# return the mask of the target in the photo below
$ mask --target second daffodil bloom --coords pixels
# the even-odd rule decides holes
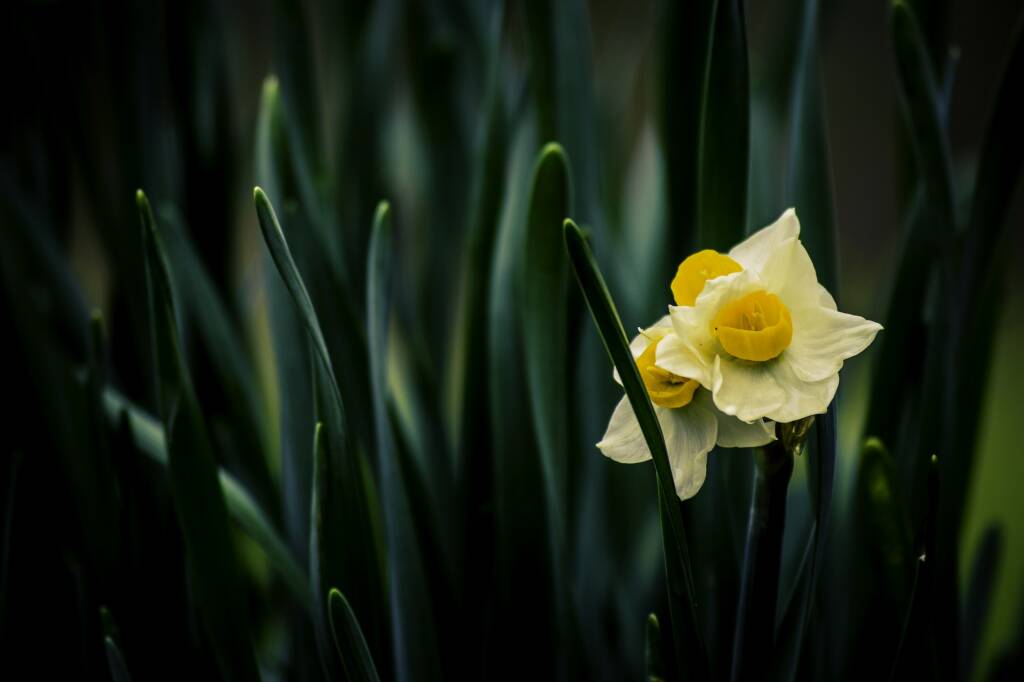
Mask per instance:
[[[688,499],[697,493],[705,480],[708,454],[716,444],[723,447],[753,447],[763,445],[774,439],[774,424],[759,419],[747,424],[716,409],[709,392],[701,388],[699,382],[664,370],[655,365],[655,355],[660,353],[660,346],[672,336],[672,323],[667,315],[656,324],[637,335],[630,345],[642,379],[654,406],[654,410],[662,430],[671,467],[676,491],[680,499]],[[628,398],[623,397],[614,410],[606,432],[598,447],[607,457],[622,463],[638,463],[652,458]]]
[[[671,287],[677,304],[669,308],[674,333],[667,336],[656,350],[656,367],[673,374],[693,378],[710,391],[718,410],[747,422],[766,418],[778,422],[790,422],[825,412],[837,390],[843,361],[865,350],[882,326],[861,317],[839,312],[832,296],[818,282],[812,261],[799,239],[800,224],[794,211],[790,208],[774,223],[749,237],[725,255],[709,250],[692,255],[681,264]]]

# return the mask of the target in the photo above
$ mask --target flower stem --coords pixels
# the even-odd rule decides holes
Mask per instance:
[[[787,490],[793,467],[793,455],[779,440],[755,451],[756,466],[753,496],[750,513],[733,652],[731,679],[735,682],[762,679],[770,662],[775,640],[775,627]]]

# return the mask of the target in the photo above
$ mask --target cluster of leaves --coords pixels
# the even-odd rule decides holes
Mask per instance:
[[[755,147],[742,1],[662,2],[657,123],[665,180],[631,199],[619,163],[601,164],[586,7],[582,0],[428,4],[381,0],[316,10],[330,43],[318,61],[300,4],[271,5],[275,77],[266,79],[255,118],[242,126],[228,95],[240,69],[231,49],[232,11],[215,5],[165,9],[163,34],[154,9],[20,8],[37,27],[58,10],[95,23],[95,37],[68,27],[67,42],[89,57],[74,65],[47,53],[52,73],[68,73],[60,98],[94,89],[115,95],[70,121],[62,99],[43,96],[2,182],[2,334],[13,342],[4,451],[0,575],[0,659],[31,663],[40,674],[73,670],[101,680],[162,677],[409,679],[515,678],[620,679],[646,671],[649,679],[967,677],[972,674],[1002,544],[994,530],[980,550],[965,596],[958,591],[958,539],[1000,298],[1007,207],[1024,160],[1024,113],[1014,90],[1024,76],[1024,47],[1017,33],[964,211],[959,209],[945,130],[953,70],[905,3],[892,8],[892,33],[916,184],[878,356],[852,505],[832,510],[836,460],[836,404],[814,426],[777,530],[788,538],[779,554],[742,565],[755,459],[744,452],[713,456],[702,494],[683,504],[675,497],[660,431],[630,356],[612,290],[632,324],[649,324],[662,309],[673,267],[695,246],[724,249],[741,239],[770,191],[746,192]],[[785,181],[768,208],[799,207],[806,243],[826,287],[837,289],[836,237],[818,55],[818,2],[793,3],[798,20],[784,95],[770,98],[786,144]],[[622,378],[654,455],[657,488],[647,467],[612,467],[592,448],[618,395],[601,342]],[[113,282],[108,310],[91,314],[65,255],[74,216],[92,215]],[[235,222],[262,234],[255,295],[235,290],[230,266]],[[741,587],[764,561],[777,599],[749,601]],[[397,73],[413,125],[382,118],[395,103]],[[252,207],[239,212],[237,188],[256,183]],[[629,205],[658,205],[655,216],[629,217]],[[181,52],[164,62],[161,39]],[[337,80],[324,88],[316,66]]]

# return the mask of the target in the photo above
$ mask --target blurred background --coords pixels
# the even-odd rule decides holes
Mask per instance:
[[[673,79],[663,55],[682,39],[664,24],[664,6],[654,1],[566,3],[568,15],[584,18],[572,36],[580,62],[547,71],[531,67],[531,10],[517,3],[404,0],[388,2],[76,2],[16,0],[5,5],[0,38],[5,66],[0,141],[0,184],[7,227],[17,223],[48,243],[48,258],[62,262],[85,310],[102,310],[112,381],[126,396],[151,409],[144,309],[137,293],[144,285],[134,191],[143,187],[163,224],[178,226],[220,300],[251,361],[254,413],[266,417],[253,437],[267,456],[266,472],[253,473],[240,461],[223,461],[268,509],[298,555],[305,553],[302,512],[289,511],[280,494],[287,412],[309,402],[289,393],[276,363],[269,270],[251,197],[254,184],[266,188],[290,237],[297,224],[355,226],[323,242],[347,277],[344,289],[358,303],[364,299],[366,239],[377,200],[388,199],[396,215],[395,325],[411,350],[392,350],[391,374],[413,374],[427,394],[455,400],[445,389],[446,347],[460,334],[458,304],[479,282],[463,270],[473,246],[471,225],[488,200],[481,160],[495,134],[510,167],[499,183],[517,183],[514,158],[532,160],[551,131],[567,151],[573,178],[575,218],[596,234],[595,247],[628,330],[651,322],[668,301],[668,271],[686,252],[651,255],[668,233],[689,228],[668,217],[665,144],[675,122],[664,118],[661,102]],[[821,85],[838,243],[838,290],[841,309],[884,322],[913,186],[912,156],[900,109],[887,2],[825,0],[818,20]],[[1001,524],[1004,548],[975,678],[1020,637],[1024,599],[1024,455],[1016,431],[1024,403],[1024,268],[1009,265],[984,398],[959,547],[962,584],[987,527]],[[33,429],[48,423],[37,406],[61,397],[29,398],[9,393],[4,415],[4,469],[5,564],[2,661],[24,646],[58,653],[72,636],[76,580],[84,580],[76,542],[45,541],[30,534],[61,536],[68,503],[40,497],[52,468]],[[612,541],[599,566],[578,568],[577,598],[606,599],[623,564],[635,571],[639,603],[618,603],[621,622],[603,615],[603,632],[583,646],[609,641],[607,678],[641,669],[644,615],[656,604],[661,577],[655,501],[648,468],[615,466],[592,448],[609,413],[581,417],[579,456],[602,482],[603,497],[572,499],[571,517],[594,513],[594,504],[636,504],[628,516],[599,511],[616,538],[642,528],[641,548]],[[1007,57],[1024,13],[1020,0],[913,2],[938,64],[955,45],[952,93],[945,114],[958,189],[969,186]],[[803,2],[751,0],[745,4],[751,101],[748,230],[768,224],[782,211],[788,102]],[[840,396],[836,507],[850,507],[870,385],[872,350],[846,364]],[[221,384],[218,360],[188,318],[181,321],[200,403],[226,407],[236,396]],[[549,85],[572,101],[579,118],[539,124],[523,133],[532,88]],[[271,177],[260,140],[276,115],[284,121],[288,170]],[[5,343],[13,388],[37,383],[20,358],[29,344],[4,320]],[[1018,181],[1009,211],[1011,265],[1023,259],[1024,191]],[[257,586],[273,581],[255,549],[242,543],[240,552]],[[287,626],[263,613],[262,648],[275,652]],[[52,333],[79,350],[87,325],[84,317]],[[443,408],[430,438],[453,441],[454,411]],[[590,379],[608,400],[616,391],[604,374]],[[2,317],[11,317],[12,297],[37,295],[9,288]],[[580,328],[593,354],[598,339],[587,320]],[[320,313],[339,302],[313,294]],[[88,661],[92,654],[74,651],[65,662]],[[296,255],[301,271],[316,246]],[[7,231],[1,248],[15,259]],[[843,543],[841,522],[829,541]],[[261,661],[289,659],[283,654],[261,655]],[[74,483],[54,483],[55,497]],[[137,645],[136,659],[155,653]],[[487,265],[476,276],[493,277]]]

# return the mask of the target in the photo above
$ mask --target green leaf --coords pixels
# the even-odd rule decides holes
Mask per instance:
[[[970,679],[975,676],[980,645],[988,623],[988,616],[992,606],[997,573],[1005,551],[1005,541],[1002,527],[994,524],[987,527],[982,537],[979,548],[975,553],[964,605],[963,619],[961,625],[963,648],[961,679]]]
[[[900,84],[900,97],[915,153],[918,169],[922,179],[929,205],[935,212],[936,225],[945,237],[951,236],[954,228],[954,195],[951,157],[948,140],[942,125],[938,84],[917,21],[910,7],[902,0],[897,0],[892,4],[891,27]]]
[[[130,682],[131,678],[128,671],[120,651],[117,645],[112,637],[106,636],[104,639],[104,646],[107,660],[113,682]]]
[[[136,196],[142,227],[142,238],[149,295],[150,326],[158,404],[167,437],[168,470],[172,495],[183,532],[192,582],[222,675],[233,680],[260,679],[248,627],[249,622],[239,567],[227,518],[227,509],[218,477],[218,471],[201,410],[196,399],[189,374],[181,353],[169,272],[148,200],[140,190]]]
[[[288,290],[279,277],[264,276],[278,396],[287,396],[287,400],[279,400],[278,421],[281,470],[282,504],[288,540],[293,550],[306,561],[309,541],[312,480],[312,462],[309,456],[309,438],[315,426],[312,378],[309,371],[311,356],[304,325],[292,302]],[[256,125],[255,176],[272,196],[292,196],[288,172],[288,152],[281,120],[280,86],[276,78],[271,76],[264,80],[260,107]],[[264,257],[263,270],[269,267]]]
[[[561,226],[570,211],[572,190],[568,162],[560,146],[552,142],[543,148],[534,167],[519,284],[525,370],[543,477],[542,485],[546,496],[554,555],[559,556],[565,543],[567,503],[566,457],[567,441],[566,424],[569,420],[567,385],[570,374],[567,356],[567,274]],[[556,576],[564,569],[556,559]]]
[[[935,588],[936,560],[936,531],[939,501],[939,467],[937,458],[933,455],[930,459],[927,475],[927,509],[920,544],[921,551],[911,587],[909,603],[904,620],[890,679],[942,679],[938,650],[936,629],[941,626],[936,622],[937,596]]]
[[[924,508],[920,487],[925,478],[918,473],[926,464],[926,458],[933,453],[943,452],[944,503],[939,514],[946,541],[938,546],[938,555],[932,555],[933,580],[944,587],[933,590],[931,619],[936,635],[936,652],[939,670],[958,670],[957,580],[959,508],[952,491],[959,484],[952,475],[961,454],[949,449],[955,442],[959,398],[956,383],[962,335],[956,304],[934,306],[925,359],[919,423],[915,425],[919,444],[910,450],[907,469],[916,500],[915,511]],[[924,189],[924,211],[936,243],[936,301],[957,301],[958,257],[955,240],[955,204],[949,143],[943,128],[937,82],[914,12],[901,0],[897,0],[892,9],[891,23],[905,115],[914,149],[917,169]]]
[[[320,363],[325,367],[329,390],[340,407],[341,394],[336,381],[325,341],[310,298],[303,281],[299,273],[274,210],[263,190],[256,186],[254,190],[254,202],[265,243],[282,279],[291,295],[309,335],[311,343]]]
[[[537,147],[532,128],[523,125],[516,136],[509,168],[509,183],[489,275],[490,283],[486,314],[486,385],[474,382],[467,400],[486,390],[488,443],[471,443],[480,449],[465,451],[466,458],[460,476],[471,534],[467,539],[467,562],[463,573],[470,604],[493,598],[502,617],[494,623],[492,665],[502,674],[528,676],[536,666],[554,667],[561,651],[557,627],[558,596],[553,591],[550,527],[546,504],[522,504],[523,500],[545,495],[540,457],[533,455],[536,447],[526,376],[520,309],[518,301],[530,185]],[[532,651],[528,661],[518,655],[524,646]],[[493,570],[496,575],[493,581],[481,574]],[[489,458],[476,456],[480,450],[492,452]],[[493,504],[494,523],[486,517]],[[476,627],[470,636],[483,637]]]
[[[242,335],[235,327],[216,287],[206,271],[189,238],[181,214],[172,206],[168,206],[159,212],[164,228],[165,245],[183,307],[195,324],[217,384],[224,396],[224,405],[232,427],[231,437],[238,441],[233,449],[238,468],[268,509],[276,509],[278,505],[277,489],[270,472],[266,456],[264,418],[259,402],[254,370]]]
[[[665,678],[664,664],[661,651],[661,629],[656,615],[652,613],[647,617],[646,630],[645,667],[648,682],[664,682]]]
[[[320,325],[308,293],[296,266],[273,208],[261,189],[254,188],[254,201],[265,243],[306,329],[315,360],[313,370],[317,412],[324,433],[314,465],[313,523],[311,561],[315,602],[320,604],[316,621],[319,625],[318,637],[322,660],[329,665],[326,606],[326,592],[333,586],[339,586],[354,598],[354,607],[367,625],[371,646],[377,651],[383,651],[385,610],[381,542],[375,520],[378,516],[372,477],[346,421],[344,404]]]
[[[801,237],[814,263],[819,282],[838,300],[837,233],[833,201],[832,175],[822,91],[818,32],[820,0],[803,0],[799,45],[792,83],[789,114],[789,143],[784,195],[784,204],[795,207],[801,221]]]
[[[696,222],[700,152],[704,98],[695,94],[704,92],[711,44],[715,4],[714,0],[702,0],[697,2],[662,2],[663,14],[659,19],[660,41],[662,48],[660,129],[666,163],[668,240],[662,281],[669,282],[680,261],[697,248]]]
[[[808,487],[813,521],[810,536],[805,549],[799,573],[789,600],[779,610],[773,665],[776,679],[795,679],[798,673],[805,640],[810,634],[811,615],[818,592],[818,584],[825,562],[826,540],[831,518],[831,509],[836,465],[837,405],[834,399],[825,414],[817,417],[809,439],[811,446],[807,451]]]
[[[1020,125],[1024,117],[1024,98],[1020,98],[1020,84],[1024,78],[1024,18],[1016,25],[1011,54],[1004,70],[980,154],[965,242],[963,290],[967,296],[968,311],[978,305],[977,300],[971,302],[970,295],[982,291],[982,281],[994,272],[1002,272],[993,265],[999,261],[1000,245],[1004,244],[1011,231],[1011,225],[1006,219],[1014,191],[1019,182],[1024,161],[1024,128]]]
[[[339,590],[332,588],[329,592],[329,608],[331,632],[338,656],[350,682],[373,682],[379,679],[378,674],[358,621],[347,599]]]
[[[959,284],[958,325],[960,343],[957,352],[957,420],[949,474],[944,480],[948,490],[943,511],[949,520],[942,520],[945,528],[958,529],[966,500],[976,450],[986,384],[990,370],[995,333],[1001,320],[1000,310],[1005,297],[1005,278],[1012,251],[1008,245],[1014,236],[1013,223],[1007,219],[1014,191],[1019,184],[1024,163],[1024,132],[1020,123],[1024,118],[1024,110],[1019,85],[1024,77],[1024,17],[1016,26],[1013,49],[1004,72],[981,152],[965,240]]]
[[[564,224],[565,244],[579,285],[612,363],[619,373],[625,390],[651,453],[656,473],[664,542],[666,569],[674,639],[678,664],[693,673],[693,679],[707,679],[708,663],[696,616],[696,596],[693,589],[693,576],[685,534],[666,448],[660,426],[630,350],[619,316],[604,281],[581,231],[572,221],[567,219]]]
[[[306,575],[264,512],[239,482],[227,471],[219,469],[218,479],[228,512],[246,534],[260,546],[292,594],[307,611],[312,610],[312,595]],[[104,407],[109,423],[115,427],[124,415],[133,438],[139,449],[153,460],[163,466],[169,464],[164,429],[153,417],[131,403],[115,390],[108,387],[103,392]]]
[[[710,13],[712,37],[709,42],[703,83],[698,154],[697,222],[699,247],[725,251],[743,239],[746,232],[747,183],[749,159],[750,109],[748,63],[743,6],[741,0],[716,0]]]
[[[416,535],[411,522],[411,514],[428,512],[410,508],[388,416],[387,397],[387,365],[392,281],[392,231],[389,205],[382,201],[377,208],[371,236],[367,270],[367,327],[370,347],[376,350],[370,356],[373,409],[376,427],[381,491],[387,549],[389,585],[396,680],[439,677],[438,654],[430,587],[425,578]]]

